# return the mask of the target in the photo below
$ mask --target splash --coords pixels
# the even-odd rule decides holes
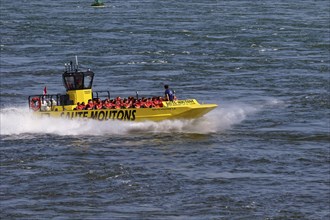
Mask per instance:
[[[18,108],[9,108],[1,109],[1,129],[0,131],[1,135],[18,135],[27,133],[38,134],[74,135],[126,135],[130,133],[193,133],[204,134],[220,132],[230,129],[232,125],[240,123],[250,114],[252,114],[258,110],[258,108],[240,104],[228,106],[222,106],[201,118],[193,120],[167,120],[159,122],[145,121],[147,122],[125,122],[108,120],[110,121],[82,120],[70,120],[59,118],[40,118],[33,115],[28,109]]]

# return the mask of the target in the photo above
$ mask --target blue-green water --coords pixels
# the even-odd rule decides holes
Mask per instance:
[[[17,2],[0,0],[1,67],[0,218],[5,219],[260,219],[328,219],[330,215],[330,139],[329,135],[330,123],[329,66],[330,60],[330,2],[321,0],[289,1],[219,1],[215,0],[159,1],[105,1],[106,7],[97,9],[90,7],[91,1],[37,1],[33,0]],[[64,92],[61,79],[64,63],[74,59],[77,54],[82,68],[91,68],[96,74],[94,89],[110,91],[123,97],[134,95],[137,90],[143,96],[162,95],[164,83],[170,84],[179,98],[195,98],[202,102],[219,104],[218,108],[199,120],[132,123],[85,121],[68,121],[56,119],[34,119],[27,107],[27,95],[42,93],[45,85],[51,94]]]

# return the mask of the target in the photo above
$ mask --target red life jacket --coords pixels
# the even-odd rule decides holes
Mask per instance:
[[[82,110],[86,107],[85,106],[80,104],[80,105],[77,106],[77,110]]]
[[[102,109],[103,106],[102,103],[98,103],[100,104],[96,104],[95,107],[97,109]]]
[[[86,110],[90,110],[93,109],[94,105],[93,107],[93,104],[87,104],[85,108]]]
[[[104,104],[105,107],[109,109],[112,107],[111,103],[108,102]]]

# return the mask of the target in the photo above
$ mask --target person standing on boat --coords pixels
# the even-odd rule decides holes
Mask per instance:
[[[165,100],[168,101],[173,101],[174,99],[174,93],[170,88],[169,90],[169,85],[166,85],[164,86],[165,90]]]

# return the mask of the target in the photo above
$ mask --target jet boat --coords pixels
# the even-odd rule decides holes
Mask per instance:
[[[110,91],[92,91],[92,87],[94,78],[94,72],[89,69],[83,71],[78,69],[78,60],[75,65],[71,62],[65,65],[65,69],[62,75],[64,86],[66,90],[66,94],[47,94],[47,90],[45,86],[43,94],[28,96],[29,107],[36,115],[50,117],[57,117],[69,119],[93,119],[101,121],[110,120],[133,121],[145,121],[147,120],[156,121],[178,119],[194,119],[204,115],[218,106],[215,104],[201,104],[195,99],[176,100],[170,101],[164,100],[163,97],[150,98],[143,100],[139,96],[137,91],[134,97],[130,97],[126,99],[122,99],[119,97],[110,97]],[[105,100],[101,100],[101,96],[105,96]],[[153,100],[158,102],[156,104],[152,103]],[[149,105],[143,104],[149,102]]]

